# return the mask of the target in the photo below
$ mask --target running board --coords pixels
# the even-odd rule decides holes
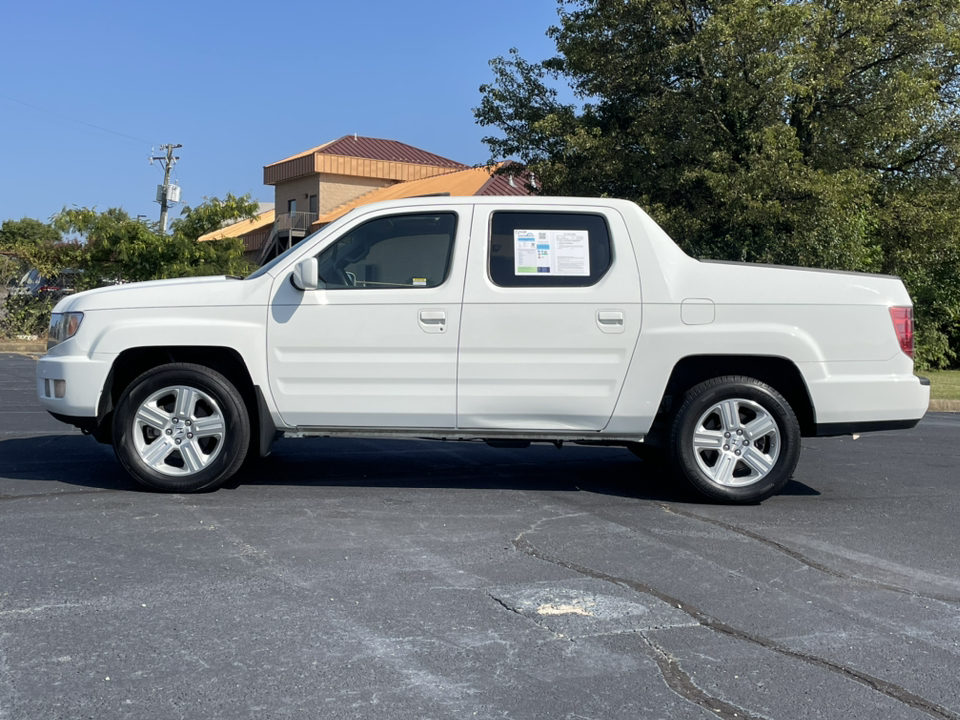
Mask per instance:
[[[445,441],[504,440],[555,443],[559,441],[598,444],[615,444],[644,442],[644,435],[607,435],[597,432],[532,431],[480,429],[471,430],[457,429],[417,428],[387,429],[299,426],[293,431],[284,431],[283,437],[290,438],[333,437],[414,439],[427,439]]]

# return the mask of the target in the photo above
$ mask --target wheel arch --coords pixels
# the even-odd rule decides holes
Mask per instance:
[[[136,378],[152,368],[171,363],[191,363],[207,367],[220,373],[231,382],[240,394],[247,408],[251,421],[251,445],[259,438],[259,451],[262,456],[268,454],[276,433],[276,429],[260,389],[254,382],[242,355],[234,348],[222,346],[142,346],[126,349],[117,356],[105,381],[98,405],[96,439],[105,443],[111,443],[111,416],[122,394]]]
[[[773,356],[726,355],[698,355],[685,357],[675,364],[664,391],[658,416],[666,418],[679,404],[684,393],[700,383],[713,378],[730,375],[751,377],[773,387],[787,400],[797,417],[803,437],[816,435],[816,421],[815,410],[805,380],[796,364],[785,358]]]

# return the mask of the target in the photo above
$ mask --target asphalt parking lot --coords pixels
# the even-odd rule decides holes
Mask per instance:
[[[163,495],[137,491],[106,448],[46,415],[34,400],[32,358],[0,354],[0,720],[52,718],[579,718],[960,718],[960,415],[931,414],[915,430],[843,439],[806,440],[798,472],[783,493],[755,507],[702,505],[624,450],[546,446],[514,451],[473,444],[353,440],[280,441],[271,457],[212,494]]]

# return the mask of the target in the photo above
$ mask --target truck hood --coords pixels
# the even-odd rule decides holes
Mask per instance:
[[[54,312],[83,312],[103,310],[172,307],[203,307],[229,305],[265,305],[267,292],[272,279],[268,276],[251,280],[243,280],[221,276],[170,279],[115,285],[86,291],[65,297],[57,305]]]

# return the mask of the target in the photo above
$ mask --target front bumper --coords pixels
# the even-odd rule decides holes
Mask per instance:
[[[101,359],[91,358],[85,355],[72,355],[54,356],[46,355],[38,361],[36,374],[38,399],[43,407],[55,416],[65,416],[73,418],[96,418],[101,394],[113,363],[113,357]]]

